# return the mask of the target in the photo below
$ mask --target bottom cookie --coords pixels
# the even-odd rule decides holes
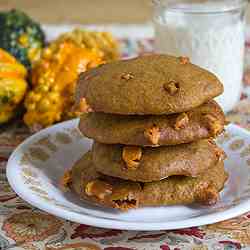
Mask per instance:
[[[88,152],[76,163],[70,171],[66,173],[63,179],[64,185],[66,185],[77,193],[81,198],[95,203],[96,204],[119,209],[124,210],[146,206],[153,206],[185,204],[200,203],[200,204],[211,205],[215,204],[219,198],[219,193],[223,188],[228,176],[224,169],[224,165],[222,161],[212,168],[208,170],[205,174],[197,178],[180,176],[173,176],[163,180],[149,183],[134,182],[106,176],[97,173],[92,163],[92,156],[91,152]]]

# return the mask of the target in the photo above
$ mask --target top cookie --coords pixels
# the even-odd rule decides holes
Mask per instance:
[[[157,115],[177,113],[187,111],[198,106],[219,95],[223,92],[223,86],[217,77],[208,71],[190,63],[187,58],[155,54],[140,57],[133,59],[112,62],[98,67],[81,74],[77,85],[76,96],[76,102],[80,103],[81,100],[88,104],[93,111],[100,112],[129,115],[138,114],[136,115],[153,114]]]

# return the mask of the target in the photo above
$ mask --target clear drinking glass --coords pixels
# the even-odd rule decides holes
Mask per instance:
[[[230,111],[237,102],[239,101],[242,87],[243,66],[244,56],[244,19],[247,0],[167,0],[154,0],[154,21],[156,40],[156,50],[157,52],[180,56],[190,56],[191,62],[214,72],[224,85],[224,94],[217,98],[217,100],[226,112]]]

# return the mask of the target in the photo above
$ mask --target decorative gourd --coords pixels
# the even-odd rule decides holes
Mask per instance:
[[[13,9],[14,10],[0,12],[0,47],[12,54],[15,58],[29,69],[34,62],[40,58],[41,51],[44,46],[45,42],[45,36],[40,24],[36,22],[30,17],[21,11]]]
[[[23,99],[28,87],[28,85],[25,79],[27,72],[24,66],[18,62],[15,58],[8,53],[2,49],[0,49],[0,124],[6,123],[13,117],[14,117]]]
[[[95,52],[107,62],[111,60],[114,60],[119,59],[120,55],[119,50],[119,44],[117,40],[113,37],[111,33],[108,32],[90,31],[85,30],[81,29],[76,29],[71,32],[69,32],[65,33],[60,36],[59,37],[56,42],[60,43],[63,41],[69,41],[73,42],[80,47],[89,49]]]
[[[71,41],[64,41],[60,42],[56,41],[55,43],[51,43],[51,45],[43,50],[42,57],[32,70],[32,74],[31,78],[33,89],[28,94],[25,100],[25,106],[27,110],[24,116],[24,121],[26,125],[35,130],[45,127],[62,120],[77,116],[78,112],[72,110],[74,102],[74,97],[76,81],[80,73],[86,71],[87,69],[95,67],[104,62],[98,54],[88,49],[80,47]]]

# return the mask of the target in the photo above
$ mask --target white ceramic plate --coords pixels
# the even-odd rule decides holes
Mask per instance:
[[[77,129],[78,119],[64,122],[44,130],[30,137],[15,150],[9,159],[7,167],[7,176],[10,184],[17,194],[26,201],[38,208],[65,219],[94,226],[107,228],[131,230],[158,230],[175,229],[214,223],[237,216],[250,210],[250,133],[245,130],[234,125],[228,126],[224,135],[220,137],[217,141],[227,153],[228,157],[225,163],[226,168],[230,175],[229,179],[224,190],[221,194],[221,199],[216,205],[211,207],[191,206],[170,206],[141,208],[127,212],[119,212],[113,209],[104,209],[79,200],[75,194],[71,192],[64,193],[58,187],[58,182],[65,170],[70,168],[81,156],[85,152],[91,147],[92,141],[81,136]]]

